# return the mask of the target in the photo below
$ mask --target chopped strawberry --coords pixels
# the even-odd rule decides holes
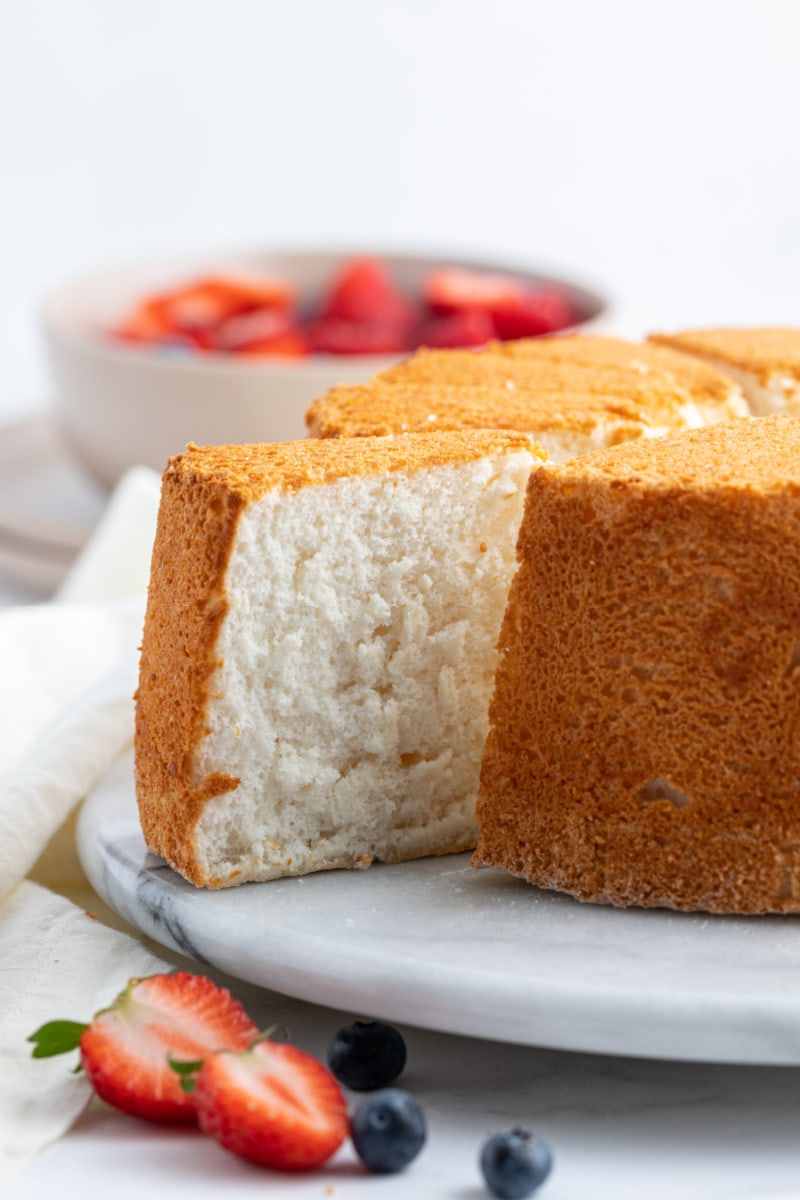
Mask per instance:
[[[524,291],[519,282],[511,276],[487,273],[469,269],[452,267],[441,269],[431,274],[424,283],[424,297],[434,312],[441,315],[450,315],[467,310],[480,310],[489,312],[519,296]]]
[[[294,1046],[259,1039],[248,1051],[215,1053],[205,1060],[194,1080],[187,1078],[185,1086],[192,1088],[200,1127],[230,1152],[261,1165],[284,1171],[304,1171],[322,1165],[338,1148],[349,1134],[349,1120],[345,1099],[335,1078],[319,1061]]]
[[[226,351],[242,351],[255,344],[266,342],[286,334],[292,327],[292,317],[288,311],[277,309],[257,309],[252,311],[234,315],[221,323],[214,332],[214,343],[216,348]]]
[[[168,1059],[198,1060],[221,1048],[241,1049],[258,1036],[257,1028],[231,994],[205,977],[183,972],[133,979],[110,1007],[98,1013],[88,1026],[72,1022],[50,1022],[31,1036],[34,1057],[46,1057],[80,1047],[81,1063],[93,1088],[107,1102],[131,1115],[158,1122],[192,1122],[197,1120],[192,1099],[183,1091],[178,1077]]]
[[[295,291],[282,281],[208,277],[150,297],[141,308],[146,308],[148,317],[157,327],[155,341],[159,335],[210,333],[222,322],[238,314],[252,311],[258,308],[275,309],[283,311],[290,309],[295,301]],[[123,329],[129,324],[130,320],[122,324]]]
[[[173,330],[161,307],[149,299],[136,306],[112,331],[113,335],[120,340],[136,343],[147,343],[156,342],[170,338],[173,334]]]
[[[499,338],[506,340],[550,334],[569,327],[575,320],[570,302],[564,294],[551,288],[534,291],[526,291],[494,305],[491,310]]]
[[[321,310],[321,320],[333,319],[400,331],[407,333],[414,321],[414,308],[407,298],[395,288],[384,265],[375,258],[361,258],[349,261],[334,282]]]
[[[433,312],[443,316],[455,316],[469,312],[483,312],[493,320],[496,336],[504,340],[552,333],[567,327],[575,320],[569,300],[560,292],[552,288],[532,289],[511,276],[453,268],[445,268],[431,275],[425,284],[425,296]],[[463,343],[436,341],[436,345],[454,345]]]
[[[162,298],[168,319],[178,331],[192,331],[198,329],[212,329],[232,316],[259,308],[286,310],[293,305],[294,293],[284,283],[266,284],[262,286],[242,281],[217,278],[209,278],[183,288]]]
[[[496,332],[492,317],[486,312],[474,308],[448,316],[433,317],[422,329],[418,340],[420,345],[438,348],[451,348],[479,346],[484,344],[495,336]]]
[[[312,352],[336,355],[389,354],[401,353],[411,348],[407,332],[399,327],[373,325],[332,317],[325,317],[313,324],[308,330]]]
[[[311,352],[308,339],[300,330],[290,330],[273,338],[253,342],[235,351],[239,356],[254,357],[268,357],[291,358],[295,359],[307,357]]]

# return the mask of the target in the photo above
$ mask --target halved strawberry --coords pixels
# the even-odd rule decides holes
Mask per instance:
[[[489,313],[474,308],[448,316],[433,317],[421,330],[418,341],[421,346],[440,348],[457,348],[483,345],[494,337],[496,333],[494,322]]]
[[[332,1073],[315,1058],[291,1045],[274,1043],[265,1039],[238,1053],[222,1051],[207,1057],[194,1079],[186,1078],[185,1086],[192,1089],[200,1127],[231,1153],[262,1165],[284,1171],[307,1171],[324,1163],[341,1145],[350,1132],[346,1100]]]
[[[333,319],[400,331],[406,333],[414,321],[414,308],[408,299],[394,286],[386,268],[377,258],[359,258],[349,261],[335,280],[322,306],[320,315],[322,319]]]
[[[95,1091],[107,1102],[129,1114],[158,1122],[192,1122],[197,1119],[191,1098],[184,1092],[169,1059],[198,1060],[221,1048],[238,1049],[247,1046],[258,1034],[257,1028],[230,993],[203,976],[182,972],[132,980],[111,1006],[97,1014],[88,1026],[73,1022],[51,1022],[42,1027],[27,1040],[34,1042],[33,1057],[47,1057],[79,1047],[82,1065]]]

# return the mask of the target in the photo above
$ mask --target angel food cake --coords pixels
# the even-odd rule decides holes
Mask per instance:
[[[671,348],[694,356],[729,376],[742,387],[753,415],[761,416],[784,412],[800,416],[800,329],[773,328],[728,328],[688,331],[675,334],[654,334],[650,339],[652,344]]]
[[[515,560],[515,544],[529,472],[541,459],[526,436],[469,432],[386,439],[344,439],[263,446],[193,447],[170,462],[164,477],[142,649],[136,715],[136,786],[143,830],[148,846],[191,881],[210,887],[461,850],[475,844],[474,808],[496,658],[495,648]]]
[[[629,439],[650,438],[749,414],[739,385],[708,365],[686,355],[658,346],[597,337],[564,337],[491,345],[482,351],[421,351],[362,386],[336,388],[312,404],[306,417],[310,433],[315,437],[378,436],[471,428],[502,428],[531,434],[554,462]]]
[[[500,638],[500,659],[482,770],[476,862],[504,868],[540,886],[596,902],[737,913],[800,912],[800,418],[773,416],[688,432],[663,440],[619,446],[531,476],[519,544],[520,567],[513,584]]]

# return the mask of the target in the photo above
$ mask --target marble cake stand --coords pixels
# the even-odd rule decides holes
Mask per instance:
[[[196,889],[146,851],[138,825],[130,755],[125,755],[85,801],[78,825],[78,848],[84,868],[96,891],[131,924],[166,946],[245,981],[307,1001],[430,1029],[528,1045],[645,1057],[733,1063],[800,1064],[800,921],[796,918],[716,918],[659,911],[622,911],[586,905],[538,890],[498,872],[470,868],[468,854],[375,868],[365,872],[337,871],[213,892]]]

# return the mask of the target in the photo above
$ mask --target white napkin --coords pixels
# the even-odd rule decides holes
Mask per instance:
[[[26,1039],[42,1022],[59,1017],[83,1021],[112,1000],[130,977],[166,969],[170,965],[131,937],[104,926],[66,898],[24,878],[39,859],[39,879],[59,875],[65,857],[60,849],[49,861],[39,856],[84,795],[104,773],[132,736],[132,697],[158,495],[158,479],[152,473],[138,470],[122,480],[96,533],[62,589],[58,600],[72,603],[0,611],[0,830],[0,1186],[41,1148],[64,1133],[89,1099],[88,1084],[67,1059],[33,1060]],[[78,895],[83,880],[68,880]]]

